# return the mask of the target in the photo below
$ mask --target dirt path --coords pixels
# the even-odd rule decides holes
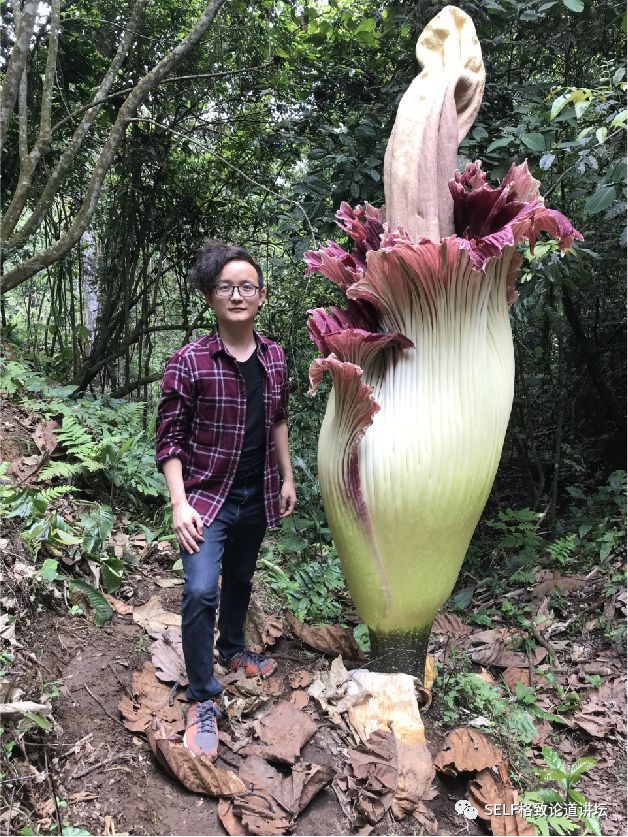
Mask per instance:
[[[99,629],[84,620],[42,612],[31,621],[23,638],[42,665],[47,678],[63,681],[54,704],[55,718],[62,728],[56,744],[64,755],[56,766],[58,794],[69,804],[65,815],[73,825],[101,835],[113,820],[115,831],[139,835],[217,835],[225,833],[217,815],[217,800],[190,793],[158,766],[143,735],[130,733],[123,725],[117,705],[124,694],[131,696],[131,674],[151,658],[146,649],[151,641],[129,616],[115,616],[113,622]],[[299,817],[293,833],[305,835],[337,835],[353,833],[330,785],[321,791]],[[438,834],[482,833],[481,827],[455,814],[454,802],[464,795],[465,782],[448,781],[446,787],[437,776],[438,796],[428,804],[439,822]],[[336,774],[344,768],[343,743],[332,723],[321,721],[309,702],[320,728],[302,750],[304,760],[331,767]],[[322,656],[306,651],[299,643],[281,639],[273,650],[278,662],[277,677],[284,679],[289,693],[288,675],[302,669],[329,666]],[[147,582],[147,572],[130,580],[139,586],[134,603],[138,604],[159,592],[166,607],[176,612],[180,589],[163,590]],[[371,833],[378,834],[420,834],[416,822],[395,822],[388,814]],[[424,719],[430,748],[436,754],[444,735],[433,728],[427,712]],[[227,760],[217,765],[230,770],[241,760],[223,746],[222,752]]]
[[[51,749],[57,755],[49,761],[58,797],[64,802],[62,818],[92,834],[175,835],[219,835],[225,833],[217,814],[217,799],[191,793],[164,772],[155,759],[143,734],[128,731],[117,706],[124,695],[131,697],[132,674],[150,660],[149,647],[151,639],[130,615],[117,616],[101,629],[82,618],[56,614],[43,607],[19,621],[19,640],[38,663],[43,681],[59,681],[60,693],[53,703],[54,716],[61,728]],[[568,764],[583,755],[592,755],[600,761],[594,772],[584,777],[578,786],[590,802],[608,805],[608,814],[602,822],[603,835],[626,834],[625,791],[625,751],[623,746],[583,734],[582,729],[560,727],[560,742]],[[444,779],[437,773],[435,781],[436,796],[425,804],[438,823],[436,834],[451,835],[490,833],[485,822],[467,819],[455,811],[455,802],[464,798],[469,773],[462,779]],[[347,763],[346,748],[353,743],[320,711],[311,698],[305,709],[319,728],[300,753],[303,760],[331,768],[339,776]],[[299,642],[281,637],[271,652],[279,662],[269,707],[291,696],[290,676],[304,669],[313,675],[329,669],[329,658],[308,650]],[[329,783],[300,814],[291,832],[303,835],[339,835],[355,833]],[[172,560],[163,557],[126,576],[125,585],[132,594],[129,602],[137,607],[158,594],[167,611],[178,612],[181,587],[158,587],[156,579],[167,577]],[[428,834],[412,817],[396,822],[388,812],[367,834]],[[435,706],[422,711],[428,746],[433,758],[442,747],[445,730],[437,722],[439,709]],[[217,767],[237,772],[244,758],[223,745]],[[47,805],[48,825],[54,829],[54,811]],[[437,655],[442,655],[442,644],[436,640]],[[437,682],[436,689],[446,690],[448,684]],[[286,777],[291,769],[279,768]],[[535,750],[538,765],[540,761],[538,745]],[[444,616],[450,622],[458,617]]]

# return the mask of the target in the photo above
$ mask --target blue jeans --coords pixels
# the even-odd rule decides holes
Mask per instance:
[[[217,607],[220,603],[218,625],[220,634],[217,645],[221,658],[227,658],[244,649],[244,625],[251,594],[251,582],[261,544],[267,527],[264,506],[263,479],[257,474],[251,477],[237,478],[213,523],[203,528],[203,539],[198,553],[182,552],[184,584],[182,600],[182,642],[189,685],[186,693],[188,700],[201,701],[213,698],[221,693],[222,687],[214,676],[214,630]],[[218,585],[222,568],[222,579],[220,592]]]

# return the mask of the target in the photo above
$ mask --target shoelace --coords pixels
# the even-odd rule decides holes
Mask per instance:
[[[249,651],[243,651],[236,655],[235,655],[234,659],[236,659],[243,664],[245,664],[249,662],[255,665],[261,665],[267,661],[267,658],[260,654],[255,652]]]
[[[204,703],[199,707],[196,720],[200,732],[205,733],[217,733],[217,726],[216,719],[221,714],[217,707],[211,703]]]

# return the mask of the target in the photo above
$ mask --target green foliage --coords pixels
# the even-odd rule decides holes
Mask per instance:
[[[365,623],[361,623],[354,628],[353,632],[356,642],[361,650],[366,653],[369,653],[371,647],[368,627]]]
[[[63,451],[64,459],[53,459],[38,475],[39,483],[54,480],[72,480],[75,486],[98,497],[107,497],[110,503],[117,501],[125,507],[141,507],[142,502],[166,497],[165,482],[155,467],[153,440],[143,426],[144,403],[119,401],[107,397],[97,398],[85,395],[80,400],[69,398],[75,387],[57,387],[45,376],[24,364],[13,361],[3,364],[0,385],[15,396],[37,392],[38,398],[23,397],[20,402],[27,408],[48,418],[61,418],[61,426],[54,431],[60,444],[54,453],[55,458]]]
[[[499,554],[508,556],[508,569],[514,570],[522,566],[531,566],[537,562],[543,542],[538,530],[541,516],[529,509],[525,508],[516,510],[508,509],[498,514],[497,520],[487,522],[486,526],[498,533],[494,548]]]
[[[568,486],[567,492],[572,502],[569,508],[569,515],[559,523],[559,530],[565,530],[567,526],[572,527],[577,531],[580,549],[589,564],[595,564],[599,561],[605,562],[615,553],[621,553],[625,550],[626,538],[626,472],[617,470],[611,474],[606,484],[600,487],[596,491],[588,493],[578,486]]]
[[[441,722],[446,725],[468,722],[470,714],[483,717],[496,736],[505,741],[515,739],[519,745],[528,745],[539,734],[534,722],[534,717],[544,718],[544,712],[522,692],[513,702],[502,697],[497,687],[470,671],[468,658],[464,655],[454,654],[450,663],[444,671],[439,672],[441,687],[436,697],[438,702],[442,702]]]
[[[626,475],[625,471],[614,471],[605,484],[587,493],[581,486],[568,486],[565,491],[571,502],[557,521],[555,538],[545,532],[543,515],[526,508],[499,512],[496,520],[487,520],[477,531],[467,554],[466,565],[471,573],[486,575],[487,555],[491,556],[490,562],[495,579],[495,592],[507,591],[513,584],[526,585],[534,583],[534,567],[540,565],[563,571],[587,571],[595,566],[608,564],[614,556],[624,553],[626,542],[626,513],[625,509]],[[526,619],[517,610],[517,606],[507,600],[501,606],[508,609],[508,616]],[[480,611],[473,616],[477,624],[489,624],[491,614]],[[623,581],[623,575],[610,574],[615,579],[607,588],[616,590]],[[468,602],[463,598],[458,607],[464,609]],[[455,595],[450,602],[455,607],[457,603]]]
[[[315,520],[299,518],[282,520],[282,534],[276,542],[265,546],[264,557],[258,561],[258,566],[263,569],[263,581],[300,620],[314,622],[337,621],[342,611],[341,595],[345,593],[345,584],[339,560],[333,546],[308,538],[320,533]]]
[[[596,766],[598,760],[591,758],[579,758],[568,768],[557,752],[547,746],[542,748],[542,754],[546,767],[537,772],[537,780],[545,785],[552,783],[560,788],[562,795],[551,787],[542,787],[526,793],[522,797],[522,808],[524,816],[528,821],[535,825],[541,835],[557,834],[561,835],[571,833],[579,829],[574,819],[580,821],[587,831],[596,835],[601,835],[600,823],[596,816],[590,813],[591,807],[583,793],[574,787],[586,772]],[[542,806],[543,813],[529,812],[530,807]]]
[[[572,532],[564,536],[549,544],[547,548],[547,552],[552,564],[562,566],[569,564],[579,541],[578,535]]]
[[[74,579],[69,582],[70,591],[76,591],[86,598],[89,604],[93,615],[94,623],[100,627],[113,618],[113,610],[110,605],[101,593],[85,581]]]

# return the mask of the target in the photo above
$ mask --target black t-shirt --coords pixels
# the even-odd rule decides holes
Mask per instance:
[[[245,383],[247,401],[245,431],[242,450],[237,471],[237,475],[252,471],[259,467],[260,472],[263,471],[265,456],[265,422],[263,392],[263,371],[255,350],[251,356],[245,361],[237,363]]]

